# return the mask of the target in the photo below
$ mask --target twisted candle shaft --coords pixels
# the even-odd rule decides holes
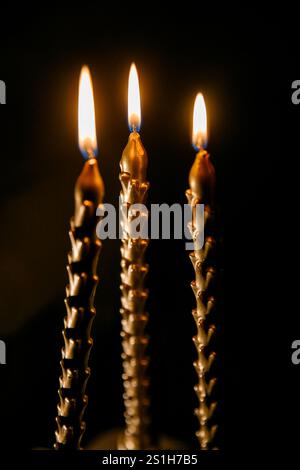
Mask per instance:
[[[149,293],[144,287],[144,280],[149,268],[144,260],[144,254],[148,244],[148,240],[131,237],[130,228],[130,201],[137,203],[144,203],[148,188],[148,183],[140,183],[139,181],[130,179],[128,173],[122,172],[120,178],[122,184],[121,203],[123,216],[122,221],[123,236],[121,250],[121,300],[122,330],[121,334],[123,351],[122,355],[123,363],[124,398],[125,412],[124,416],[126,425],[123,440],[119,447],[133,450],[149,448],[149,435],[148,431],[149,421],[149,402],[148,393],[149,381],[146,373],[149,361],[145,351],[148,344],[148,338],[144,331],[148,320],[148,315],[145,311],[145,303]]]
[[[101,246],[101,242],[97,239],[95,230],[97,221],[96,210],[103,194],[103,185],[95,159],[85,163],[84,168],[78,180],[75,192],[76,198],[76,206],[75,217],[71,219],[71,228],[69,234],[71,242],[71,250],[68,256],[68,262],[67,269],[69,280],[66,290],[66,297],[65,302],[67,315],[64,320],[62,356],[61,365],[62,374],[60,378],[59,401],[57,408],[58,412],[56,419],[57,424],[55,449],[80,449],[81,440],[85,429],[85,424],[82,419],[88,400],[85,390],[90,373],[88,365],[89,355],[93,342],[91,338],[91,326],[95,315],[94,296],[98,281],[96,273],[97,264]]]
[[[199,429],[196,433],[201,449],[206,450],[212,448],[214,438],[218,425],[212,424],[216,405],[212,398],[213,390],[216,380],[211,371],[216,354],[211,349],[211,342],[216,329],[210,318],[211,313],[215,305],[215,298],[213,294],[213,282],[216,272],[214,265],[215,240],[213,236],[213,213],[211,204],[214,181],[214,170],[208,158],[208,154],[204,151],[198,153],[190,174],[190,189],[185,193],[192,210],[192,223],[188,226],[194,242],[194,251],[189,255],[195,271],[195,280],[190,283],[196,300],[196,307],[192,312],[197,328],[197,333],[193,338],[198,357],[194,364],[198,379],[198,384],[194,387],[200,404],[194,412],[199,421]],[[197,204],[205,202],[204,217],[204,227],[205,237],[203,247],[199,247],[199,228],[194,219]]]

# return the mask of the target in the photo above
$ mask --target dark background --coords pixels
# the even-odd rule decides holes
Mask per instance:
[[[0,423],[3,447],[52,447],[54,433],[64,304],[65,268],[68,247],[68,221],[73,209],[73,186],[82,166],[82,159],[77,144],[77,93],[80,68],[85,62],[90,66],[94,84],[100,169],[106,185],[106,201],[116,203],[119,191],[118,166],[122,150],[127,140],[127,80],[130,63],[134,60],[139,70],[142,101],[142,138],[149,155],[150,203],[184,203],[189,171],[194,155],[190,139],[193,100],[198,89],[205,94],[209,124],[209,150],[217,172],[220,240],[221,288],[217,320],[219,327],[219,445],[226,449],[263,449],[271,437],[272,445],[293,445],[298,441],[294,426],[300,417],[298,369],[290,361],[291,343],[300,333],[296,300],[298,292],[290,260],[296,265],[295,205],[297,186],[297,126],[300,110],[291,103],[291,82],[298,78],[292,23],[288,34],[282,34],[282,25],[258,18],[241,17],[238,21],[216,21],[210,16],[195,21],[201,10],[149,10],[144,15],[129,5],[113,12],[103,7],[82,6],[33,16],[3,16],[0,47],[0,78],[7,84],[7,105],[0,107],[1,162],[0,181],[1,206],[0,285],[1,289],[0,336],[7,344],[7,366],[0,366]],[[192,388],[196,378],[192,367],[194,323],[191,314],[194,302],[189,284],[193,274],[183,241],[152,241],[147,256],[151,271],[148,278],[151,345],[151,367],[154,427],[158,432],[172,435],[197,449],[194,434],[197,423],[192,413],[197,401]],[[101,280],[96,297],[97,316],[94,325],[94,346],[91,359],[93,374],[88,386],[89,402],[86,418],[88,424],[84,444],[99,433],[122,424],[119,300],[119,241],[105,241],[101,255],[99,271]]]

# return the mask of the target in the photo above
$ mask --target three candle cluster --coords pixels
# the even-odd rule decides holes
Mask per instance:
[[[103,200],[104,188],[97,161],[97,143],[92,82],[89,70],[85,65],[81,71],[79,87],[78,120],[79,147],[86,161],[75,187],[75,212],[70,223],[71,250],[68,256],[68,272],[69,280],[66,290],[66,314],[63,331],[64,343],[62,353],[56,438],[55,449],[81,448],[81,439],[85,429],[83,415],[87,403],[86,386],[90,371],[88,366],[89,354],[92,346],[91,331],[92,321],[95,315],[94,296],[98,280],[96,269],[102,242],[96,237],[97,209]],[[149,186],[146,175],[148,159],[139,134],[141,119],[139,83],[136,67],[133,63],[130,69],[128,91],[128,121],[131,132],[120,162],[122,225],[123,238],[121,244],[121,299],[123,380],[124,386],[125,428],[117,444],[119,449],[148,449],[154,446],[150,428],[148,362],[147,347],[149,339],[145,331],[149,314],[144,310],[148,294],[144,281],[149,268],[143,257],[150,240],[132,237],[130,229],[131,216],[129,209],[131,205],[145,203]],[[203,96],[199,93],[195,99],[193,126],[193,145],[198,151],[189,176],[190,187],[186,194],[193,213],[190,229],[196,248],[190,255],[195,271],[195,281],[191,283],[196,299],[196,307],[193,312],[197,327],[197,334],[193,339],[199,356],[194,364],[198,377],[198,382],[195,389],[199,399],[199,406],[195,411],[201,428],[196,432],[202,450],[210,447],[217,427],[211,423],[215,407],[211,394],[216,379],[208,377],[215,354],[209,351],[209,345],[215,329],[206,316],[214,309],[215,299],[210,286],[216,270],[209,265],[210,255],[214,248],[215,242],[211,230],[213,215],[213,198],[215,179],[214,169],[205,150],[207,135],[206,112]],[[202,248],[195,243],[199,234],[195,212],[199,203],[205,204],[205,226],[209,233]]]

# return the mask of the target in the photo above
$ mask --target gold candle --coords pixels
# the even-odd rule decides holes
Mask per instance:
[[[98,221],[96,214],[97,207],[103,202],[104,188],[96,157],[97,145],[95,123],[93,91],[90,73],[88,67],[83,67],[80,75],[78,113],[79,147],[86,161],[75,185],[75,213],[71,220],[69,234],[71,242],[71,249],[68,255],[68,262],[67,269],[69,280],[66,290],[66,314],[63,331],[64,344],[62,350],[61,368],[62,372],[60,379],[58,413],[56,420],[57,425],[55,449],[80,449],[81,439],[85,429],[83,416],[88,400],[85,390],[90,373],[88,365],[89,356],[92,345],[91,330],[92,322],[95,316],[94,297],[98,281],[96,271],[101,245],[100,240],[96,238],[96,225]]]
[[[189,180],[190,188],[185,192],[192,211],[192,221],[189,227],[194,243],[194,250],[190,255],[195,273],[195,280],[190,283],[196,300],[196,307],[192,312],[197,328],[197,334],[192,338],[197,349],[198,359],[193,363],[198,377],[198,382],[195,388],[199,401],[199,405],[194,412],[199,421],[199,428],[196,433],[201,449],[205,450],[213,448],[213,441],[217,427],[213,422],[214,412],[217,404],[213,399],[213,390],[216,380],[213,374],[213,365],[216,355],[211,346],[212,340],[215,333],[215,326],[211,320],[211,314],[214,309],[215,301],[213,281],[215,277],[214,256],[215,244],[213,224],[214,218],[214,205],[215,171],[208,153],[205,149],[207,138],[207,123],[205,103],[202,94],[198,94],[194,104],[193,127],[193,144],[197,151],[196,157],[189,174]],[[204,204],[204,226],[205,234],[203,246],[200,245],[199,234],[204,227],[196,214],[197,204]]]
[[[121,303],[122,329],[121,334],[123,351],[122,355],[123,363],[123,370],[125,418],[125,430],[119,442],[119,449],[128,449],[133,450],[149,448],[149,404],[148,391],[149,381],[146,374],[149,360],[145,352],[148,342],[148,338],[144,332],[148,319],[148,315],[145,311],[145,303],[149,293],[144,286],[144,279],[148,271],[148,266],[144,260],[144,254],[148,244],[148,240],[132,236],[130,228],[131,215],[128,211],[132,204],[145,204],[149,184],[146,180],[147,160],[147,155],[138,132],[141,119],[139,85],[136,67],[132,64],[129,75],[128,98],[128,120],[131,131],[128,142],[123,152],[120,164],[121,171],[120,178],[122,188],[120,198],[122,209],[122,227],[123,233],[121,251]]]

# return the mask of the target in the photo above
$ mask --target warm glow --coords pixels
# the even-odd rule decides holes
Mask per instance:
[[[128,123],[131,131],[135,130],[139,131],[141,122],[141,112],[140,97],[139,82],[138,75],[136,67],[133,62],[130,69],[129,77],[128,90]]]
[[[206,147],[207,141],[207,119],[205,103],[203,95],[199,92],[196,97],[194,105],[193,120],[193,143],[194,147],[198,150]]]
[[[89,158],[97,153],[97,143],[95,121],[95,113],[93,91],[92,81],[89,69],[87,66],[83,66],[81,70],[79,85],[78,112],[78,132],[79,146],[82,153],[85,158]]]

